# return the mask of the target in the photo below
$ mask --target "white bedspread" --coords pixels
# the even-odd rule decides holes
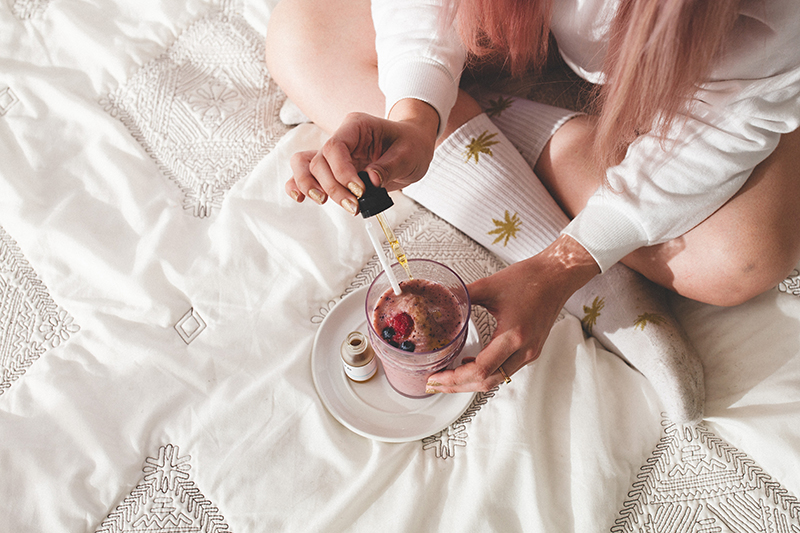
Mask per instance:
[[[675,427],[663,418],[656,395],[642,376],[583,334],[578,319],[565,314],[555,325],[539,360],[503,386],[479,396],[455,423],[420,440],[394,444],[366,438],[347,429],[323,406],[312,379],[311,356],[315,333],[342,297],[367,284],[380,269],[360,219],[335,206],[296,205],[282,192],[292,152],[321,146],[325,135],[313,125],[284,126],[277,117],[284,97],[263,66],[263,45],[270,2],[5,0],[0,11],[0,532],[157,531],[161,532],[518,531],[800,532],[800,274],[741,307],[722,309],[674,297],[675,309],[704,359],[707,390],[706,420],[696,428]],[[468,281],[503,268],[494,257],[439,219],[399,194],[388,214],[410,256],[435,258],[452,266]],[[492,330],[488,314],[476,308],[476,322],[484,342]]]

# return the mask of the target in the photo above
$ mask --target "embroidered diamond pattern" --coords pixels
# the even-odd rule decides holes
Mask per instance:
[[[722,440],[705,426],[687,427],[668,425],[664,436],[651,457],[643,467],[612,531],[616,533],[629,532],[641,533],[655,531],[666,533],[711,531],[753,533],[758,532],[777,533],[800,532],[800,502],[768,475],[745,454]]]
[[[50,296],[46,288],[22,254],[15,241],[0,226],[0,373],[0,395],[25,373],[28,367],[48,350],[61,344],[69,339],[72,334],[78,331],[79,327],[68,313],[57,306]]]
[[[175,329],[187,345],[191,343],[206,327],[206,323],[195,309],[191,308],[174,326]]]
[[[4,88],[0,89],[0,116],[5,115],[19,100],[9,86]]]
[[[222,10],[208,14],[187,28],[164,54],[143,66],[125,85],[109,95],[103,103],[110,114],[120,119],[157,163],[164,175],[173,180],[183,193],[183,207],[199,218],[210,216],[212,210],[221,206],[225,193],[240,179],[248,174],[289,128],[279,120],[280,105],[286,98],[269,75],[264,64],[264,39],[238,14]]]
[[[179,447],[169,444],[160,448],[157,457],[147,457],[143,470],[144,475],[142,480],[131,492],[106,518],[97,529],[97,533],[170,532],[193,533],[229,533],[229,529],[218,509],[197,489],[189,474],[191,467],[189,463],[190,456],[179,456]]]

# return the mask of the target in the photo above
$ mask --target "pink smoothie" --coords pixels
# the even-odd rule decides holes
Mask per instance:
[[[404,327],[397,327],[398,331],[393,340],[399,344],[403,341],[409,341],[415,345],[414,352],[428,352],[440,349],[452,341],[462,329],[463,317],[457,300],[450,290],[441,284],[433,281],[418,279],[400,281],[402,293],[396,296],[391,288],[383,294],[376,304],[373,314],[373,326],[379,335],[388,327],[397,326],[396,317],[403,313],[407,313],[413,321],[413,328],[407,334]]]

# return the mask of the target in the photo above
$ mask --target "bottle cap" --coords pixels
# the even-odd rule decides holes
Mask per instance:
[[[378,214],[393,206],[393,201],[384,187],[377,187],[373,185],[366,171],[362,171],[357,174],[364,184],[365,190],[361,197],[358,199],[359,209],[363,218],[368,218]]]

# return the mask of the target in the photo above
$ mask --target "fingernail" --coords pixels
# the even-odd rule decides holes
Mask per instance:
[[[294,190],[293,189],[290,193],[291,197],[295,200],[293,201],[299,202],[299,197],[300,197],[298,192]]]
[[[323,204],[326,198],[325,194],[316,189],[310,189],[307,194],[317,203],[321,205]]]
[[[382,173],[377,169],[372,169],[374,173],[378,176],[379,180],[379,187],[382,187],[384,183],[384,179]]]
[[[364,191],[364,188],[362,184],[355,182],[350,182],[347,186],[347,187],[355,196],[359,198],[363,195]]]
[[[435,390],[430,388],[427,388],[425,392],[427,393],[425,394],[435,394],[439,392]]]
[[[435,381],[430,381],[425,385],[428,387],[437,387],[442,386],[442,384]]]
[[[344,207],[347,211],[353,215],[357,215],[357,206],[356,202],[349,198],[345,198],[341,203],[342,207]]]

